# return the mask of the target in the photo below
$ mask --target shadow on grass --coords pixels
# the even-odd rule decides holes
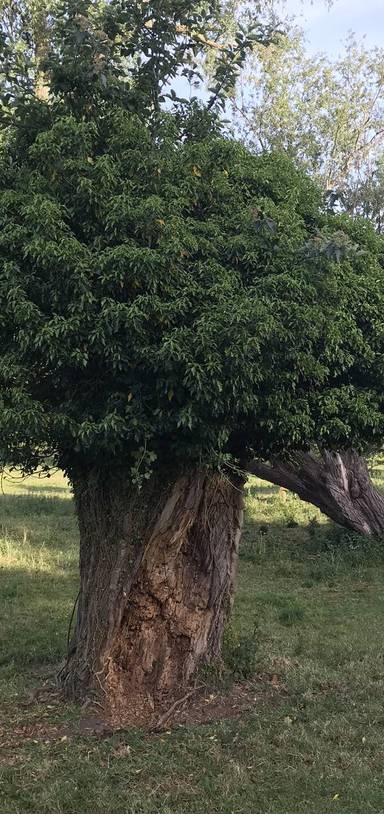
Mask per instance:
[[[74,513],[73,502],[70,498],[57,496],[32,494],[27,493],[19,495],[0,495],[0,522],[4,517],[25,518],[25,517],[38,516],[42,514],[55,516],[64,514],[71,517]],[[59,491],[55,488],[53,492]],[[39,490],[35,486],[37,493]]]
[[[330,521],[322,524],[315,522],[292,524],[283,520],[261,524],[248,517],[239,550],[239,559],[245,564],[257,565],[263,575],[273,572],[275,578],[280,578],[284,581],[291,580],[300,580],[302,588],[311,588],[320,583],[333,586],[343,580],[363,581],[365,585],[373,583],[379,576],[384,563],[384,537],[368,537],[338,526]]]
[[[252,484],[247,486],[247,495],[250,497],[267,496],[271,495],[277,497],[279,493],[279,487],[263,482],[259,484]]]
[[[73,572],[50,573],[25,569],[9,568],[1,571],[0,576],[0,668],[8,667],[11,662],[23,669],[27,664],[55,663],[65,654],[68,628],[78,587],[77,578]]]

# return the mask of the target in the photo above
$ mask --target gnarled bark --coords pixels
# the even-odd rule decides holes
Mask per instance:
[[[98,472],[73,484],[80,528],[80,569],[81,583],[76,628],[67,663],[60,676],[61,685],[71,697],[83,698],[97,691],[101,694],[105,706],[115,720],[139,723],[149,721],[157,710],[184,692],[202,662],[211,662],[219,658],[223,629],[231,608],[236,557],[242,523],[242,491],[238,483],[234,484],[218,475],[195,471],[177,479],[172,483],[155,478],[139,493],[132,491],[123,479],[104,480]]]
[[[286,461],[275,459],[269,463],[254,461],[249,462],[246,467],[249,472],[265,480],[294,492],[303,500],[316,506],[326,515],[340,525],[366,535],[382,534],[384,530],[384,494],[375,488],[370,478],[366,462],[355,450],[349,450],[342,452],[333,452],[325,451],[318,457],[308,452],[296,452]]]

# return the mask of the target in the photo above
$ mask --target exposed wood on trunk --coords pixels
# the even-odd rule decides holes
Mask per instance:
[[[80,562],[81,586],[76,629],[67,664],[59,677],[62,685],[69,696],[83,698],[99,689],[110,714],[114,720],[139,723],[152,721],[163,708],[185,693],[201,663],[219,660],[223,629],[231,608],[237,551],[242,525],[242,487],[218,475],[195,471],[172,482],[155,478],[139,493],[133,493],[122,480],[103,481],[96,472],[74,486],[80,529]]]
[[[340,525],[366,535],[382,534],[384,530],[384,494],[373,486],[365,460],[354,450],[335,452],[324,451],[320,457],[308,452],[293,453],[287,461],[275,459],[269,463],[258,461],[250,461],[246,466],[247,470],[265,480],[296,493],[301,499],[316,506],[326,515]]]

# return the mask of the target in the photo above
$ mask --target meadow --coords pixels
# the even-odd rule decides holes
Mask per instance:
[[[254,478],[247,486],[247,517],[239,564],[238,587],[233,619],[224,639],[226,670],[220,674],[202,671],[203,699],[188,720],[177,719],[163,732],[126,731],[110,732],[92,724],[93,711],[66,703],[55,692],[54,678],[65,653],[69,622],[77,592],[77,533],[70,491],[60,472],[50,479],[4,480],[0,500],[0,814],[224,814],[311,814],[384,812],[384,542],[367,540],[333,527],[313,507]],[[376,465],[374,474],[380,486],[383,482],[382,465]]]

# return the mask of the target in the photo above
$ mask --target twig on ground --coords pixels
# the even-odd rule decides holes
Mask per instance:
[[[151,731],[153,732],[157,732],[161,731],[164,727],[164,725],[169,719],[175,710],[200,690],[204,688],[204,685],[199,685],[199,686],[190,691],[184,696],[173,703],[169,709],[159,718],[157,722],[154,726]]]

